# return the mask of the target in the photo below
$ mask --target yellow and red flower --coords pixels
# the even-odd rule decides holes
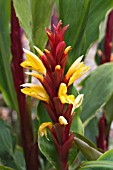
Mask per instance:
[[[82,56],[77,59],[71,66],[64,76],[64,71],[68,57],[68,52],[72,49],[69,45],[66,49],[66,44],[64,41],[64,34],[68,26],[62,27],[62,23],[63,22],[59,21],[58,25],[54,27],[54,34],[47,27],[46,32],[49,39],[50,50],[46,49],[45,48],[43,53],[38,47],[34,47],[39,54],[40,58],[28,50],[23,50],[26,54],[26,60],[20,65],[23,67],[31,70],[36,72],[26,72],[26,74],[33,76],[40,81],[42,85],[39,85],[28,83],[22,85],[23,89],[20,89],[23,93],[36,98],[42,101],[53,123],[49,122],[45,122],[41,125],[39,129],[39,133],[42,137],[43,135],[47,136],[46,128],[48,128],[52,134],[53,140],[60,157],[62,163],[63,162],[67,161],[69,149],[70,149],[74,137],[74,133],[70,134],[70,128],[74,115],[74,110],[79,107],[82,103],[83,99],[83,94],[79,94],[76,98],[73,94],[69,95],[68,89],[71,84],[76,80],[86,73],[89,69],[89,67],[84,65],[82,61]],[[65,104],[69,105],[65,107]]]

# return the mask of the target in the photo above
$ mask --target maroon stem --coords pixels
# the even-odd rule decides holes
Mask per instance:
[[[26,100],[25,95],[21,93],[20,89],[20,85],[24,83],[24,79],[23,70],[20,64],[22,62],[23,58],[23,53],[21,41],[21,35],[19,23],[14,10],[13,4],[12,2],[11,9],[11,52],[13,57],[12,60],[11,65],[14,82],[15,87],[17,95],[18,100],[19,112],[20,134],[21,132],[21,141],[23,148],[25,157],[26,165],[27,170],[38,170],[38,148],[37,143],[33,143],[33,134],[32,125],[31,114],[29,114],[29,111]]]
[[[97,138],[97,147],[101,148],[104,152],[108,149],[107,148],[106,136],[105,131],[106,133],[106,123],[104,113],[100,119],[99,124],[99,134]]]
[[[110,62],[112,48],[112,44],[113,34],[113,10],[109,13],[108,18],[106,30],[105,40],[104,47],[105,62]]]

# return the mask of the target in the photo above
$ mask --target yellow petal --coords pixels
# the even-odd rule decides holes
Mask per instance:
[[[59,119],[59,123],[62,125],[66,126],[68,123],[66,119],[65,120],[64,116],[60,116]]]
[[[37,73],[31,72],[24,72],[28,75],[30,75],[35,77],[41,81],[42,83],[44,79],[44,77],[43,76]]]
[[[58,94],[58,98],[59,96],[60,100],[63,104],[68,103],[69,104],[73,104],[74,102],[74,95],[67,95],[67,88],[65,83],[61,83],[59,89]]]
[[[23,49],[26,54],[26,60],[23,62],[21,64],[22,67],[32,70],[34,70],[42,74],[46,75],[46,69],[41,60],[33,53],[27,50]]]
[[[79,107],[82,103],[84,95],[83,94],[79,94],[81,95],[78,95],[75,99],[72,110],[71,115],[73,113],[75,109]]]
[[[84,66],[86,65],[82,64],[79,69],[76,70],[70,78],[68,84],[69,87],[73,82],[74,84],[75,79],[76,80],[85,74],[90,68],[89,66]]]
[[[45,134],[46,138],[47,138],[47,133],[46,128],[47,128],[51,129],[52,127],[52,123],[50,122],[44,122],[46,123],[42,123],[39,128],[39,133],[42,138]]]
[[[47,93],[43,87],[43,86],[38,85],[29,83],[25,83],[27,84],[20,85],[25,88],[21,89],[21,92],[25,94],[33,97],[46,102],[49,103],[49,97]]]
[[[66,77],[68,80],[73,73],[74,73],[77,68],[78,65],[81,61],[83,57],[82,55],[81,57],[80,57],[76,60],[75,61],[71,66],[68,71],[66,75]]]

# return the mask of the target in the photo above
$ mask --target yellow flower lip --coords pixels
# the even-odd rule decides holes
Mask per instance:
[[[21,63],[21,66],[28,69],[37,71],[38,72],[44,75],[46,75],[46,69],[41,60],[33,53],[25,49],[22,50],[25,52],[26,56],[26,60]]]
[[[62,125],[66,126],[68,123],[66,119],[65,120],[64,116],[60,116],[59,119],[59,123]]]
[[[46,128],[47,128],[51,129],[52,127],[52,123],[50,122],[45,122],[41,124],[39,128],[39,133],[42,138],[45,134],[46,138],[47,138],[47,133]]]
[[[67,88],[65,83],[61,83],[59,89],[58,94],[58,98],[59,96],[60,100],[63,104],[68,103],[69,104],[73,104],[74,100],[74,95],[67,95]]]
[[[75,96],[73,95],[67,95],[67,87],[65,83],[61,83],[59,88],[58,95],[59,98],[62,103],[65,104],[66,103],[74,105],[73,106],[71,114],[73,113],[75,109],[79,107],[82,103],[84,95],[83,94],[79,94],[75,99]]]
[[[81,105],[83,101],[84,94],[79,94],[75,99],[73,105],[72,111],[71,114],[73,114],[74,110],[80,106],[81,106]]]
[[[66,77],[70,78],[69,77],[75,72],[77,66],[81,61],[83,57],[83,55],[81,56],[76,60],[75,61],[71,66],[68,71],[66,75]]]
[[[43,87],[43,86],[30,83],[27,83],[23,84],[20,86],[24,88],[20,90],[22,91],[21,92],[25,94],[33,97],[46,102],[49,103],[49,97],[47,93]]]
[[[68,86],[69,86],[73,83],[75,83],[73,82],[82,76],[88,71],[90,67],[89,66],[85,66],[83,62],[81,62],[81,61],[83,57],[82,55],[81,57],[80,57],[76,60],[75,61],[71,66],[68,71],[66,75],[65,74],[65,79],[67,83],[68,81]]]

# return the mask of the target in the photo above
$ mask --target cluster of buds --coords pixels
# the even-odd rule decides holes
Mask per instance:
[[[38,79],[41,83],[41,85],[34,84],[28,83],[22,85],[23,88],[21,90],[23,93],[36,98],[42,101],[44,106],[48,113],[52,121],[50,122],[45,122],[40,125],[39,132],[41,136],[47,136],[46,128],[48,128],[52,134],[52,138],[59,156],[60,162],[60,166],[61,170],[68,170],[68,162],[67,164],[69,150],[72,144],[74,137],[73,133],[70,134],[70,129],[74,115],[74,110],[79,107],[82,103],[83,98],[83,94],[79,94],[75,99],[75,95],[69,95],[69,88],[73,83],[77,79],[87,72],[90,68],[80,61],[82,60],[82,56],[77,59],[71,66],[64,76],[64,72],[66,64],[68,57],[68,53],[71,49],[70,46],[66,48],[66,44],[64,41],[64,34],[69,25],[62,28],[62,23],[60,20],[57,26],[54,25],[54,33],[46,27],[46,32],[49,40],[50,50],[44,49],[43,53],[38,47],[34,47],[38,53],[40,57],[39,59],[34,53],[27,50],[23,50],[26,54],[26,60],[20,64],[22,67],[36,71],[34,72],[25,72],[29,75],[33,76]]]

